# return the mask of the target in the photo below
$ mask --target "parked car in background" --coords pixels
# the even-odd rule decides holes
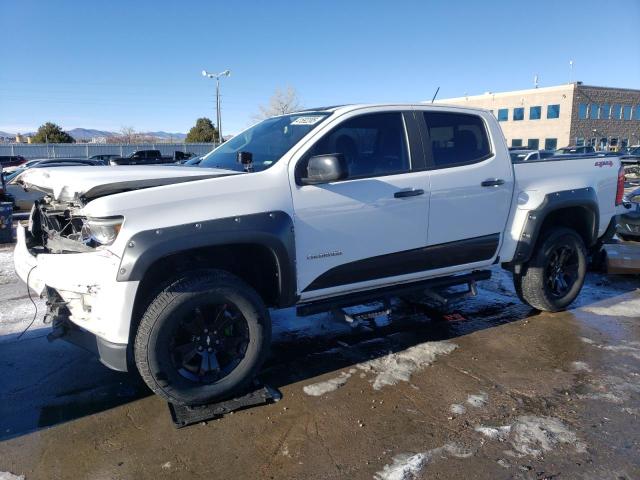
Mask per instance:
[[[0,202],[3,202],[10,201],[8,197],[7,196],[5,188],[5,178],[2,165],[0,165]]]
[[[624,153],[624,155],[627,155],[640,156],[640,145],[637,145],[633,146],[627,147]]]
[[[109,162],[112,165],[141,165],[162,163],[162,156],[160,150],[140,150],[132,153],[126,156],[117,158],[110,159]]]
[[[102,164],[98,161],[84,158],[42,158],[38,159],[33,159],[26,162],[10,172],[4,174],[5,178],[9,181],[28,169],[39,165],[41,168],[47,165],[56,164],[63,162],[69,164],[80,165],[86,165],[97,166]]]
[[[44,198],[45,194],[38,191],[28,191],[24,189],[17,182],[21,174],[30,169],[49,168],[88,166],[101,166],[100,162],[88,159],[48,159],[41,160],[27,168],[17,170],[5,177],[6,183],[6,194],[10,197],[14,204],[14,212],[29,212],[35,201]]]
[[[556,155],[572,155],[591,154],[591,155],[596,153],[594,146],[582,145],[584,146],[570,146],[557,149],[554,153]]]
[[[174,154],[174,161],[177,163],[182,163],[194,157],[195,155],[194,153],[190,152],[175,151]]]
[[[113,158],[109,160],[110,165],[140,165],[164,163],[166,162],[159,150],[141,150],[131,153],[130,155],[123,157]]]
[[[105,165],[109,165],[112,159],[121,158],[121,156],[116,154],[98,154],[90,157],[89,158],[90,160],[94,160],[103,162]]]
[[[522,150],[510,150],[509,153],[511,157],[512,162],[514,163],[518,162],[537,161],[543,160],[551,157],[554,155],[554,151],[538,150],[524,149]]]
[[[2,166],[4,174],[11,172],[26,162],[25,158],[19,155],[15,156],[0,156],[0,166]]]
[[[625,196],[625,203],[630,207],[628,211],[618,216],[616,220],[616,235],[623,240],[629,240],[640,241],[640,188],[634,190]]]

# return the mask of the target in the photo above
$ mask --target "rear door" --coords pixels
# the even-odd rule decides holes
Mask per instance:
[[[429,174],[425,169],[425,160],[419,132],[413,112],[387,108],[383,111],[367,109],[347,113],[340,122],[325,133],[305,152],[291,162],[289,172],[293,199],[298,279],[298,290],[303,299],[315,298],[357,288],[366,288],[392,282],[398,277],[415,275],[424,268],[415,261],[420,248],[424,248],[427,236],[428,213]],[[344,180],[318,185],[300,185],[301,171],[306,171],[306,163],[312,155],[343,154],[348,163],[349,177]]]
[[[431,250],[440,252],[443,260],[438,267],[457,271],[461,265],[473,264],[477,266],[491,264],[495,259],[509,213],[514,185],[512,164],[498,125],[475,110],[417,109],[431,176],[430,212],[427,244]]]

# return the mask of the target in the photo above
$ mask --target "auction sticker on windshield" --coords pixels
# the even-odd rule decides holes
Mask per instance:
[[[297,118],[291,122],[291,125],[313,125],[317,123],[325,117],[323,116],[303,116]]]

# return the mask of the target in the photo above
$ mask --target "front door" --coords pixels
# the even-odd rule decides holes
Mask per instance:
[[[413,113],[390,109],[383,112],[354,111],[349,114],[337,125],[325,134],[300,158],[290,166],[294,212],[298,281],[298,291],[302,299],[317,298],[356,287],[366,288],[370,286],[393,281],[394,277],[415,273],[415,268],[407,258],[407,253],[425,246],[428,222],[429,172],[413,170],[424,167],[424,155]],[[312,155],[343,154],[348,163],[349,175],[347,179],[320,185],[299,185],[295,179],[295,171],[305,167],[305,163]]]

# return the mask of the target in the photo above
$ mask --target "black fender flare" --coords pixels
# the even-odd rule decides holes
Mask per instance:
[[[281,211],[273,211],[197,222],[138,232],[128,240],[122,257],[117,275],[117,281],[141,281],[148,270],[156,261],[164,257],[194,249],[235,244],[248,244],[265,246],[274,256],[278,270],[279,292],[279,302],[282,306],[294,304],[296,299],[295,243],[292,217]]]
[[[599,217],[599,210],[596,191],[591,187],[548,193],[539,207],[529,212],[516,247],[513,259],[507,266],[525,263],[530,259],[542,228],[549,215],[556,211],[567,208],[578,207],[585,209],[592,214],[593,220],[589,228],[589,235],[587,247],[594,245],[598,239]]]

